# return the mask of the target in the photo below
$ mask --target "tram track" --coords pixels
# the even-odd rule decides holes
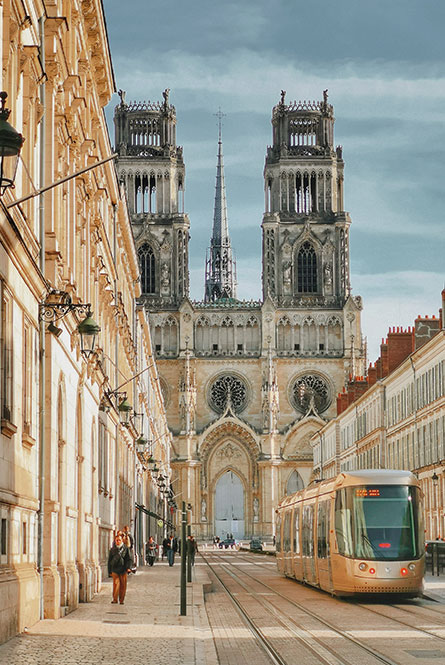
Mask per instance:
[[[390,620],[399,624],[418,631],[445,642],[445,636],[439,635],[432,630],[428,630],[412,623],[395,617],[377,609],[366,603],[355,603],[355,606],[360,607],[376,615]],[[438,614],[445,618],[444,613],[429,607],[421,608],[414,606],[409,608],[393,603],[388,603],[384,606],[397,611],[404,612],[419,619],[422,618],[417,610],[421,609],[426,614],[433,612],[434,614]],[[256,561],[251,564],[266,569],[268,568],[262,563]],[[438,627],[437,630],[445,630],[445,623],[442,627]]]
[[[230,585],[223,581],[223,575],[208,561],[217,560],[216,564],[231,578],[235,584],[258,603],[279,626],[299,644],[303,644],[320,662],[329,665],[354,665],[358,662],[364,662],[363,657],[365,652],[367,656],[366,663],[380,663],[384,665],[399,665],[394,661],[380,653],[311,611],[299,603],[290,599],[272,587],[254,577],[243,569],[240,574],[239,568],[232,562],[228,563],[224,557],[214,552],[210,553],[207,552],[201,556],[226,592],[236,605],[244,618],[255,625],[255,629],[260,632],[262,641],[272,647],[273,651],[280,658],[283,665],[290,665],[296,660],[288,661],[283,659],[277,648],[271,644],[271,640],[257,625],[230,588]],[[296,608],[306,616],[311,618],[351,644],[361,652],[361,658],[347,659],[331,646],[324,643],[322,639],[314,634],[316,630],[312,630],[299,626],[295,619],[285,613],[281,607],[276,607],[271,600],[266,599],[242,580],[242,575],[252,580],[257,584],[267,589],[271,595],[283,599],[292,606]],[[236,573],[230,567],[237,569]],[[238,590],[237,596],[241,595]]]

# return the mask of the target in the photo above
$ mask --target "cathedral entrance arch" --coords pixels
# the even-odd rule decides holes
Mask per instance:
[[[240,479],[236,473],[231,470],[228,470],[220,476],[216,484],[214,501],[215,511],[215,535],[223,539],[227,537],[231,534],[236,540],[244,537],[245,524],[244,511],[244,488]]]

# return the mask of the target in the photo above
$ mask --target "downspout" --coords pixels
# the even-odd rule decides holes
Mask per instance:
[[[118,519],[119,487],[118,461],[119,449],[119,418],[115,428],[115,516],[114,523],[117,529],[118,527]],[[117,265],[117,203],[113,205],[113,260],[116,276]],[[114,385],[119,386],[119,372],[118,368],[119,352],[118,340],[119,336],[117,331],[115,338],[115,378]],[[114,284],[114,302],[117,307],[117,279],[115,275]]]
[[[40,320],[39,329],[39,448],[39,502],[38,525],[37,563],[40,581],[39,607],[41,620],[44,620],[44,553],[43,548],[45,497],[45,430],[46,422],[45,403],[46,399],[45,382],[46,367],[45,330],[45,323]],[[39,99],[43,109],[43,114],[40,124],[39,184],[43,186],[45,175],[45,106],[46,102],[45,93],[45,79],[39,87]],[[39,219],[40,251],[39,260],[41,273],[45,276],[45,219],[44,196],[42,192],[39,197],[39,206],[38,215]],[[40,55],[42,70],[45,71],[45,41],[44,28],[45,16],[43,15],[39,20]]]

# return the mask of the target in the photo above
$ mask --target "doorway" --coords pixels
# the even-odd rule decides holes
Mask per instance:
[[[231,534],[234,539],[244,539],[244,489],[240,478],[232,471],[227,471],[218,480],[215,490],[215,535],[223,539],[227,538]]]

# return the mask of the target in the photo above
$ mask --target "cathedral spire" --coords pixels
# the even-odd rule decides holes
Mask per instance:
[[[228,227],[222,144],[222,119],[224,115],[219,108],[217,115],[219,123],[218,157],[215,193],[213,228],[210,246],[206,259],[205,286],[205,302],[214,302],[222,298],[236,298],[236,265],[231,246]]]

